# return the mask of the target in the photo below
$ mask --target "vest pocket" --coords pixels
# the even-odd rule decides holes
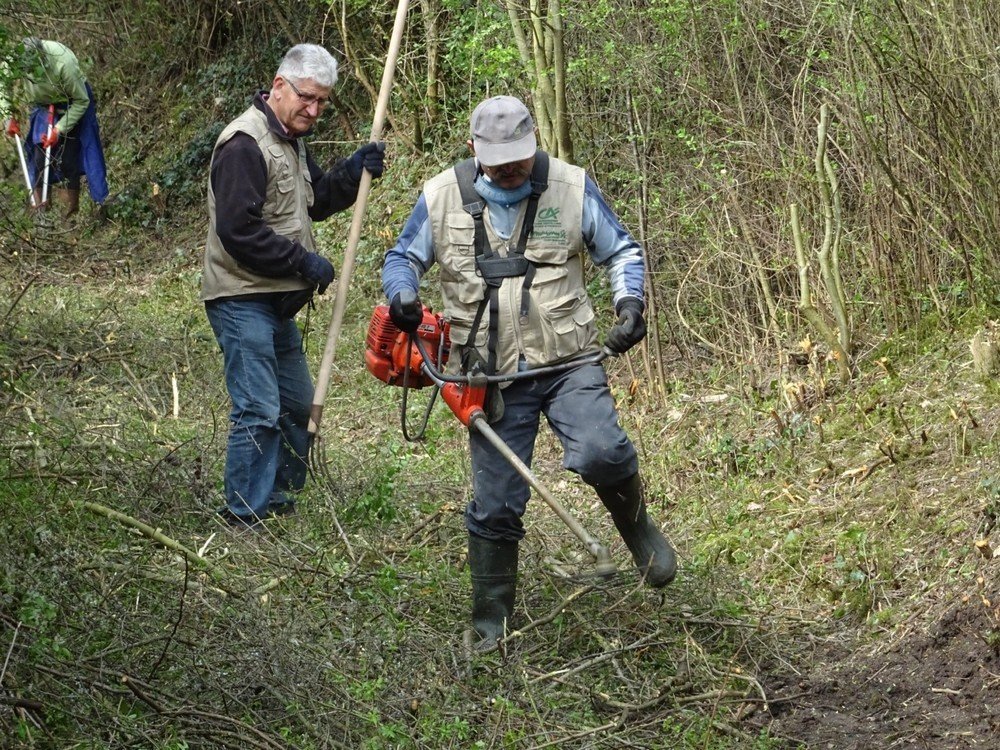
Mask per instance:
[[[539,317],[543,343],[545,350],[545,359],[553,361],[573,356],[579,353],[592,344],[594,313],[585,292],[576,292],[551,300],[539,302]]]
[[[464,254],[474,254],[473,246],[475,233],[473,220],[465,214],[450,214],[447,218],[447,234],[449,243],[455,251]]]
[[[448,215],[445,229],[448,242],[447,249],[439,255],[438,261],[441,268],[441,281],[445,298],[450,298],[464,305],[472,305],[483,299],[486,287],[476,269],[474,241],[474,228],[471,217],[465,214],[452,213]],[[471,314],[476,314],[474,309]]]
[[[303,227],[302,222],[298,217],[294,193],[296,181],[294,176],[287,173],[278,177],[274,184],[276,190],[272,200],[266,200],[263,209],[263,218],[272,229],[278,234],[298,240]]]
[[[464,308],[460,310],[446,310],[446,316],[450,325],[450,338],[455,347],[467,344],[475,316],[476,309]],[[486,347],[486,336],[484,332],[488,327],[487,315],[484,319],[477,334],[477,341],[472,343],[474,348],[478,344]],[[458,359],[449,357],[449,364],[454,360],[457,364]]]
[[[569,257],[569,251],[566,245],[559,245],[543,244],[534,239],[530,239],[526,245],[524,255],[529,261],[541,265],[562,265],[566,263]]]

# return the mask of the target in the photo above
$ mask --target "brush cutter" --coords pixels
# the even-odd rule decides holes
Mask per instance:
[[[7,127],[6,132],[14,138],[18,154],[20,165],[30,199],[32,207],[36,207],[36,202],[26,161],[25,152],[20,136],[20,130],[16,121],[11,120]]]
[[[462,424],[481,433],[543,499],[587,549],[596,561],[596,573],[601,576],[612,576],[617,570],[606,547],[599,543],[565,507],[556,499],[523,462],[488,424],[484,407],[487,390],[489,385],[564,371],[584,364],[601,362],[608,352],[571,362],[502,376],[471,375],[461,376],[446,375],[443,370],[450,352],[449,323],[440,315],[424,305],[422,322],[413,334],[403,333],[390,318],[388,305],[380,305],[375,308],[369,327],[366,341],[365,362],[369,372],[384,383],[404,387],[403,420],[404,435],[409,439],[406,428],[406,393],[409,388],[434,387]],[[405,299],[411,292],[402,292],[404,304],[414,301]],[[424,427],[433,401],[433,396],[424,418]]]

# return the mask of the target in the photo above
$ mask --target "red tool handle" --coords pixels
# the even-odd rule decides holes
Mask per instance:
[[[448,382],[441,385],[441,394],[443,399],[463,425],[468,427],[476,414],[484,414],[484,407],[486,392],[486,387],[474,387],[468,384]]]

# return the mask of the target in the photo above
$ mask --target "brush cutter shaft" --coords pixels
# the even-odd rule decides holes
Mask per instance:
[[[577,519],[555,498],[526,465],[486,422],[485,414],[481,411],[470,418],[470,425],[479,431],[545,501],[573,533],[579,538],[601,566],[610,563],[610,555],[607,549],[591,536]]]

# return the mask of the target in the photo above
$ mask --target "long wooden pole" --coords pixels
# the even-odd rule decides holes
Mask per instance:
[[[354,267],[372,176],[367,170],[363,170],[353,214],[346,250],[339,278],[333,314],[317,380],[308,429],[313,436],[318,432],[335,354],[346,306],[348,288]],[[380,139],[386,115],[397,58],[403,34],[408,6],[408,0],[399,0],[393,30],[373,119],[370,140],[374,142]]]

